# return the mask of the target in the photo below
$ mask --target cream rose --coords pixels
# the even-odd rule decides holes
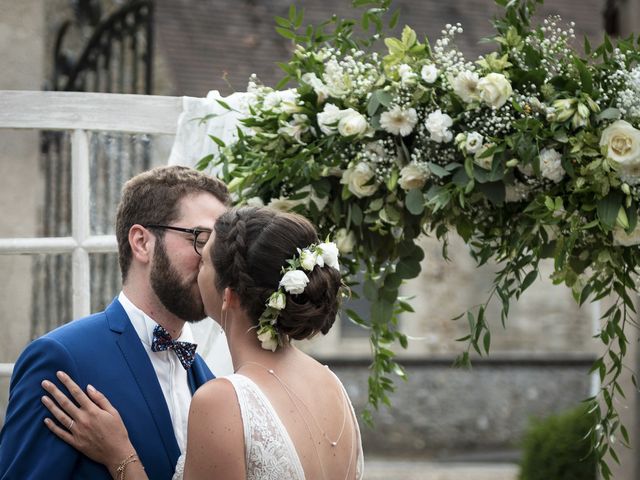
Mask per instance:
[[[258,333],[258,339],[261,343],[262,348],[266,350],[270,350],[273,352],[275,352],[278,346],[277,336],[274,331],[268,328],[263,328]]]
[[[316,265],[318,258],[318,254],[307,249],[304,249],[300,254],[300,261],[301,265],[304,269],[308,271],[312,271]]]
[[[341,117],[338,123],[338,131],[341,135],[346,137],[349,136],[361,135],[365,133],[369,126],[365,117],[362,114],[350,108],[341,111]]]
[[[481,157],[487,150],[493,146],[493,144],[484,144],[475,154],[473,160],[475,164],[486,170],[491,170],[492,166],[493,158],[493,154],[486,157]]]
[[[607,147],[607,157],[614,161],[623,167],[627,167],[631,168],[640,164],[640,131],[624,120],[618,120],[605,129],[602,133],[599,145]]]
[[[415,163],[411,163],[402,168],[398,182],[399,185],[402,189],[407,191],[416,188],[422,188],[426,182],[429,175],[426,169],[422,166]]]
[[[298,294],[303,293],[304,289],[309,282],[309,278],[307,276],[303,271],[299,270],[292,270],[285,273],[280,281],[279,286],[283,287],[288,293],[294,294]]]
[[[507,79],[503,74],[495,73],[491,73],[479,80],[478,84],[479,96],[481,100],[493,108],[498,108],[504,105],[513,92],[510,82]]]
[[[286,297],[284,293],[280,291],[276,291],[270,296],[268,304],[269,307],[279,310],[283,310],[286,306]]]
[[[355,235],[352,231],[348,231],[344,228],[340,228],[336,233],[335,237],[337,246],[340,253],[346,254],[352,252],[355,245]]]
[[[376,191],[378,187],[377,183],[370,181],[374,178],[375,173],[369,164],[364,162],[360,162],[355,166],[344,171],[341,181],[342,184],[346,184],[351,192],[359,198],[370,196]]]

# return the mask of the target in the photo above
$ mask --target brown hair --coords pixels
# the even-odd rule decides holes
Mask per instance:
[[[215,241],[211,249],[211,259],[216,272],[216,288],[220,291],[229,286],[238,296],[242,305],[256,325],[266,306],[267,299],[278,287],[282,274],[281,269],[287,265],[287,260],[297,256],[299,250],[318,242],[318,236],[312,224],[300,215],[282,212],[268,208],[245,207],[228,210],[215,223]],[[298,340],[312,337],[319,332],[326,334],[334,323],[339,305],[340,273],[334,268],[316,266],[313,271],[307,273],[309,281],[302,294],[295,295],[286,293],[286,306],[279,314],[276,327],[279,333]]]
[[[139,174],[127,181],[123,186],[121,199],[118,206],[116,217],[116,235],[118,246],[119,260],[123,283],[125,281],[131,264],[132,254],[128,239],[129,231],[134,224],[146,225],[151,224],[167,224],[176,219],[179,214],[179,201],[190,194],[205,193],[210,193],[225,205],[229,205],[229,193],[223,182],[204,173],[187,167],[179,166],[162,166]],[[162,236],[161,231],[157,233]]]

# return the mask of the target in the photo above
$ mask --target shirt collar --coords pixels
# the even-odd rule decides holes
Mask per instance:
[[[131,302],[125,294],[121,290],[118,299],[128,316],[141,341],[146,345],[150,347],[153,340],[153,334],[154,328],[159,324]],[[180,338],[172,339],[195,344],[192,330],[189,323],[185,321]]]

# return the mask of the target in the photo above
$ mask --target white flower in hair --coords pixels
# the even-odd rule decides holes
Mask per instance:
[[[299,270],[292,270],[286,272],[280,281],[279,286],[283,287],[288,293],[297,294],[303,293],[304,289],[309,282],[309,278],[307,276],[303,271]]]
[[[305,249],[300,252],[300,263],[303,268],[308,271],[312,271],[318,263],[318,258],[319,256],[317,252]]]
[[[278,346],[278,339],[277,335],[272,327],[270,328],[260,328],[258,331],[258,339],[261,343],[262,348],[268,350],[275,352]]]
[[[318,245],[323,261],[323,263],[330,267],[340,270],[339,261],[338,262],[339,251],[336,243],[332,242],[326,242]]]
[[[286,297],[284,293],[278,290],[272,294],[269,299],[268,307],[273,308],[279,310],[283,310],[286,306]]]

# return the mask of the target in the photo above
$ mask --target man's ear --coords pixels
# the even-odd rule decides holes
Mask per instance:
[[[144,227],[138,224],[134,224],[129,230],[128,239],[132,252],[133,258],[140,262],[145,264],[150,262],[155,244],[155,237]]]

